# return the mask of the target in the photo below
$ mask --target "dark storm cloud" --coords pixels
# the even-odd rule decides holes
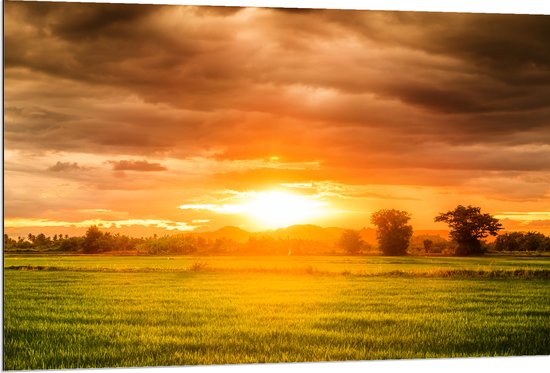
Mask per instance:
[[[64,39],[80,40],[92,39],[96,37],[103,37],[110,34],[114,35],[121,31],[126,25],[130,25],[149,15],[160,7],[151,6],[145,5],[145,6],[117,4],[98,4],[93,7],[84,8],[76,4],[62,7],[62,14],[52,19],[50,24],[53,32]]]
[[[530,117],[538,111],[545,111],[550,105],[549,85],[550,79],[550,53],[547,47],[547,37],[550,33],[550,21],[546,16],[449,14],[395,12],[319,11],[316,15],[327,31],[336,24],[333,34],[341,36],[341,45],[351,38],[357,38],[356,50],[364,50],[364,54],[353,52],[338,54],[328,64],[316,63],[314,71],[320,71],[318,75],[307,71],[298,79],[312,85],[331,86],[341,91],[352,93],[371,93],[385,99],[396,99],[406,104],[426,109],[436,114],[469,116],[458,128],[449,123],[450,116],[439,119],[440,125],[450,127],[457,133],[470,131],[476,134],[481,127],[494,136],[507,132],[517,132],[520,127],[548,126],[548,122],[534,124],[522,120],[510,123],[500,122],[492,125],[480,116],[519,113]],[[289,12],[284,22],[286,28],[300,21],[308,31],[314,32],[302,14]]]
[[[6,123],[6,143],[9,147],[60,150],[84,149],[128,155],[164,154],[184,158],[207,151],[224,160],[262,158],[277,153],[296,161],[319,160],[325,164],[356,168],[408,166],[430,168],[547,170],[547,150],[520,147],[549,144],[550,60],[547,38],[550,33],[549,17],[525,16],[319,10],[306,11],[232,8],[96,4],[18,3],[6,3],[6,106],[12,110]],[[476,145],[491,145],[491,149],[476,150]],[[130,102],[119,102],[121,97],[131,98]],[[24,106],[33,101],[34,111]]]
[[[515,15],[495,15],[491,17],[484,15],[455,15],[439,15],[442,21],[433,36],[432,43],[428,44],[429,50],[439,53],[455,55],[472,61],[476,65],[488,67],[493,74],[506,81],[539,85],[540,81],[533,79],[520,80],[519,78],[526,77],[530,73],[536,73],[538,69],[542,73],[550,67],[550,51],[546,48],[548,37],[550,33],[550,23],[547,16]],[[426,24],[431,14],[426,14],[420,17],[420,22]],[[548,74],[541,74],[544,79],[543,83],[549,83]]]
[[[546,48],[550,25],[547,16],[534,15],[478,14],[411,12],[365,12],[343,11],[324,11],[324,17],[367,38],[389,47],[398,46],[469,60],[472,66],[491,67],[490,72],[497,73],[511,69],[517,73],[517,68],[528,67],[537,67],[546,68],[550,67],[550,51]],[[513,80],[514,76],[501,76]]]
[[[163,171],[167,170],[167,168],[158,163],[151,163],[147,161],[143,160],[123,160],[119,161],[106,161],[113,166],[113,170],[118,171],[140,171],[144,172],[157,171]]]
[[[444,111],[465,112],[532,109],[549,107],[550,99],[547,93],[550,81],[550,51],[547,47],[550,33],[550,22],[548,16],[506,15],[406,12],[347,12],[325,12],[325,16],[367,39],[373,41],[381,48],[402,48],[454,59],[464,64],[459,71],[446,71],[450,76],[460,73],[464,79],[469,75],[481,80],[478,84],[461,85],[459,81],[453,83],[440,78],[437,74],[425,71],[432,80],[429,86],[418,85],[414,86],[395,84],[389,92],[409,102]],[[522,102],[527,90],[533,90],[538,99]]]
[[[85,81],[95,84],[124,85],[132,82],[136,85],[152,85],[159,82],[157,75],[148,79],[148,74],[161,73],[162,69],[177,65],[175,57],[183,58],[196,52],[190,42],[173,34],[159,29],[148,23],[163,7],[148,5],[102,4],[47,3],[48,12],[41,13],[42,5],[35,9],[36,3],[18,4],[8,3],[5,10],[11,14],[7,17],[5,41],[6,49],[10,51],[6,58],[6,67],[24,67],[59,77]],[[25,32],[21,32],[20,26],[31,20]],[[167,55],[168,49],[171,55]]]

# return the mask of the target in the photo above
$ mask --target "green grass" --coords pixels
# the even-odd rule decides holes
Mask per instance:
[[[533,278],[427,277],[389,276],[388,271],[435,273],[441,270],[549,270],[549,260],[505,258],[442,258],[256,257],[177,257],[173,259],[141,257],[7,257],[3,266],[54,266],[61,270],[4,270],[4,369],[112,367],[269,362],[319,361],[439,357],[550,355],[550,280]],[[206,267],[193,268],[196,263],[207,263]]]
[[[4,261],[4,267],[21,266],[31,266],[54,267],[60,269],[76,269],[123,271],[183,271],[187,270],[197,263],[206,263],[209,269],[214,270],[260,272],[289,272],[312,271],[326,273],[375,274],[397,271],[423,273],[440,270],[469,270],[473,271],[514,270],[520,269],[527,270],[550,270],[550,258],[506,257],[485,257],[467,258],[445,257],[411,257],[313,256],[211,256],[207,257],[185,256],[161,257],[137,256],[32,256],[7,256]]]

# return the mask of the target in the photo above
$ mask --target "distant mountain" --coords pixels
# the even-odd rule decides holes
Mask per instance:
[[[238,227],[232,226],[227,226],[215,231],[197,233],[193,234],[198,237],[202,237],[209,240],[224,239],[229,239],[241,243],[245,243],[252,237],[269,237],[277,239],[298,239],[312,241],[316,241],[327,244],[333,244],[337,243],[345,229],[338,227],[322,227],[310,224],[308,225],[295,225],[274,230],[269,230],[258,232],[249,232]],[[377,245],[376,234],[376,230],[372,228],[361,228],[359,232],[364,241],[372,245]],[[447,240],[449,231],[443,230],[415,230],[412,236],[439,236]]]
[[[226,226],[215,231],[198,233],[196,235],[203,238],[211,240],[221,239],[225,238],[226,239],[230,239],[240,243],[246,243],[253,234],[240,228],[233,226]]]
[[[314,225],[295,225],[284,228],[280,228],[276,230],[260,232],[256,233],[256,235],[263,236],[267,236],[275,238],[287,239],[298,239],[316,241],[327,243],[334,243],[339,239],[344,229],[335,227],[329,227],[325,228]]]

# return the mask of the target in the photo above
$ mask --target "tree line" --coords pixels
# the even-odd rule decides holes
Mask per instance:
[[[284,238],[262,237],[250,237],[247,242],[240,242],[227,238],[219,238],[211,239],[189,234],[179,234],[159,236],[155,235],[147,238],[135,238],[124,235],[101,231],[97,226],[90,226],[84,236],[69,237],[68,235],[55,235],[51,237],[46,236],[42,233],[38,235],[30,234],[26,237],[11,238],[5,233],[4,238],[4,249],[9,252],[52,252],[82,254],[92,254],[113,253],[160,255],[211,254],[229,255],[233,254],[286,255],[290,253],[296,255],[334,254],[334,248],[330,245],[311,240]]]
[[[112,234],[109,232],[101,232],[97,226],[90,226],[84,236],[70,236],[61,234],[50,237],[42,233],[35,235],[29,233],[27,237],[10,238],[7,234],[4,234],[4,249],[8,251],[18,251],[22,252],[29,251],[50,251],[80,253],[97,253],[111,251],[131,251],[144,242],[144,238],[135,238],[124,235],[116,234]]]
[[[511,232],[502,234],[497,237],[494,243],[494,249],[500,252],[504,251],[515,252],[550,251],[550,237],[538,232],[529,231],[531,232]]]
[[[374,253],[375,249],[363,240],[358,230],[344,230],[336,246],[312,240],[265,237],[250,237],[247,242],[239,242],[226,238],[207,239],[199,235],[183,234],[135,238],[124,235],[101,231],[97,226],[90,226],[83,237],[72,237],[60,234],[49,237],[41,233],[37,235],[30,234],[26,237],[19,237],[15,240],[4,234],[4,247],[5,251],[27,252],[43,251],[69,253],[95,254],[112,252],[157,255],[213,254],[302,255],[315,255],[338,254],[356,255]],[[493,243],[488,244],[483,241],[489,235],[496,236],[502,227],[498,220],[489,214],[482,213],[479,207],[458,205],[456,209],[437,215],[433,221],[447,223],[450,230],[450,242],[439,237],[429,236],[412,238],[413,229],[409,222],[411,214],[405,211],[390,209],[379,210],[371,215],[371,222],[376,228],[376,238],[378,242],[378,251],[384,255],[395,256],[411,254],[416,250],[422,250],[426,254],[441,253],[462,256],[482,254],[490,249],[501,252],[515,252],[550,251],[550,238],[538,232],[510,232],[499,235]]]
[[[496,241],[492,245],[486,244],[483,240],[490,235],[497,236],[499,230],[504,229],[498,219],[487,213],[482,213],[479,207],[459,205],[453,210],[438,214],[433,221],[447,223],[450,230],[449,235],[454,246],[454,254],[458,256],[481,255],[492,246],[497,251],[550,251],[550,238],[538,232],[529,232],[525,233],[519,232],[506,233],[497,237]],[[413,227],[407,223],[412,218],[409,212],[392,209],[384,209],[373,213],[371,217],[371,223],[377,227],[377,240],[383,255],[394,256],[406,255],[408,250],[413,232]],[[349,255],[356,255],[362,251],[365,244],[358,231],[345,230],[340,239],[339,244]],[[426,252],[429,254],[435,243],[430,239],[424,239],[423,244]]]

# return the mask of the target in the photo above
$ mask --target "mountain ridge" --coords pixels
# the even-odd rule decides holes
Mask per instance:
[[[281,228],[273,229],[255,232],[251,232],[236,226],[225,226],[214,231],[198,232],[193,233],[191,235],[211,240],[222,239],[230,239],[242,243],[246,242],[251,238],[255,238],[268,237],[278,239],[297,239],[327,243],[335,243],[339,240],[342,233],[348,229],[339,227],[323,227],[311,224],[299,224]],[[358,230],[363,240],[370,244],[376,244],[376,229],[364,227]],[[447,239],[449,231],[443,230],[418,230],[413,232],[413,236],[439,236],[442,238]]]

